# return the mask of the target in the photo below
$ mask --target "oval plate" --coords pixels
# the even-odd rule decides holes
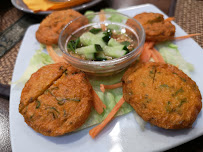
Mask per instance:
[[[24,0],[11,0],[12,4],[18,9],[27,13],[37,14],[42,15],[46,15],[51,13],[54,11],[43,11],[35,13],[30,9],[29,9],[23,1]],[[93,0],[87,3],[85,3],[81,5],[74,7],[71,8],[78,11],[80,10],[83,10],[95,5],[103,0]]]

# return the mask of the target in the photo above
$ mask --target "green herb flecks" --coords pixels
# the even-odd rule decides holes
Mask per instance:
[[[187,102],[187,98],[185,98],[181,100],[179,106],[177,107],[180,107],[185,103]]]
[[[122,42],[121,43],[121,44],[126,46],[127,48],[131,43],[128,41],[124,41]]]
[[[77,40],[72,40],[68,42],[67,47],[68,49],[74,52],[75,52],[75,49],[79,47],[80,42],[80,38],[75,39]]]
[[[180,78],[183,82],[187,82],[185,81],[187,80],[181,77]]]
[[[176,110],[171,108],[171,101],[168,101],[165,108],[168,113],[175,112]]]
[[[112,31],[109,29],[107,29],[104,33],[105,36],[102,38],[105,43],[108,44],[108,42],[111,38],[112,34]]]
[[[130,52],[126,45],[123,47],[124,48],[122,49],[127,51],[126,54]]]
[[[72,101],[79,102],[80,100],[81,99],[71,98],[62,98],[64,99],[58,98],[56,96],[56,100],[57,100],[59,105],[63,105],[66,101]]]
[[[40,108],[41,103],[40,102],[39,100],[36,100],[36,109]]]
[[[183,92],[185,91],[181,88],[178,90],[173,94],[171,95],[174,97],[178,95],[178,94]]]
[[[143,82],[141,82],[142,86],[145,87],[146,87],[146,84]]]
[[[46,107],[46,109],[55,111],[56,112],[59,114],[61,113],[54,107]]]
[[[162,84],[161,86],[160,84],[160,88],[168,88],[170,87],[166,84]]]
[[[55,120],[57,118],[59,117],[53,112],[50,112]]]
[[[92,34],[96,34],[102,31],[102,29],[100,28],[93,28],[88,32],[94,33]]]

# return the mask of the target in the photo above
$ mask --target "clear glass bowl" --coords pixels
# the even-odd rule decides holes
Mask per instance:
[[[139,22],[132,18],[120,13],[106,13],[106,12],[102,14],[104,14],[106,19],[102,22],[100,22],[100,17],[101,13],[95,13],[80,17],[68,23],[63,29],[60,34],[58,43],[64,57],[71,65],[81,70],[93,75],[102,76],[111,75],[119,72],[123,70],[138,58],[142,51],[145,40],[145,34],[144,30],[142,26]],[[100,28],[102,24],[105,24],[105,26],[112,29],[116,32],[126,33],[132,39],[137,41],[137,46],[131,51],[122,57],[104,61],[92,61],[80,59],[70,55],[67,49],[67,44],[72,35],[75,35],[84,33],[89,27]],[[92,21],[90,22],[92,23],[86,24],[87,18]],[[123,20],[121,24],[120,22],[121,18]]]

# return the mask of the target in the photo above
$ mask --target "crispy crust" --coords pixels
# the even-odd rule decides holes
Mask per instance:
[[[162,128],[169,129],[178,129],[187,128],[191,127],[193,123],[196,119],[202,107],[201,96],[199,89],[195,82],[180,70],[176,67],[172,65],[161,63],[157,63],[147,62],[149,63],[144,63],[133,66],[127,70],[123,78],[123,94],[125,101],[129,103],[144,120],[149,122],[152,124]]]
[[[39,42],[48,45],[55,44],[59,43],[58,42],[59,35],[63,27],[72,20],[73,20],[83,15],[78,12],[71,9],[67,9],[69,10],[57,11],[56,11],[47,16],[41,23],[36,33],[36,37]],[[84,17],[84,18],[80,20],[80,23],[77,23],[69,29],[71,33],[77,29],[78,28],[88,23],[88,19]]]
[[[91,111],[92,103],[92,95],[91,93],[92,89],[91,85],[83,72],[63,63],[58,63],[43,67],[35,73],[34,73],[30,79],[26,84],[23,90],[21,95],[21,99],[19,109],[20,113],[24,116],[25,122],[37,132],[47,136],[58,136],[75,130],[82,126],[88,117]],[[60,72],[57,71],[64,71],[57,75],[56,79],[48,79],[51,75],[55,75]],[[25,99],[27,99],[29,102],[25,102]],[[31,96],[32,100],[28,100]],[[38,94],[35,92],[41,92]],[[29,92],[29,95],[26,93]],[[41,86],[39,85],[44,84]]]
[[[167,21],[165,21],[162,14],[156,13],[142,13],[135,16],[134,15],[134,19],[138,20],[141,23],[145,30],[146,36],[146,41],[160,42],[170,40],[174,37],[175,33],[175,27],[171,22]],[[132,27],[133,27],[133,22],[132,20],[128,20],[126,24]]]

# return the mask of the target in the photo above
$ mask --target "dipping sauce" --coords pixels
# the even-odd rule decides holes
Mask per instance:
[[[109,60],[122,57],[137,47],[138,43],[136,36],[132,37],[132,34],[127,34],[129,31],[124,28],[118,31],[108,28],[104,31],[103,32],[101,28],[87,27],[71,35],[68,39],[67,44],[67,48],[68,52],[70,55],[80,59],[94,61],[102,61]]]

